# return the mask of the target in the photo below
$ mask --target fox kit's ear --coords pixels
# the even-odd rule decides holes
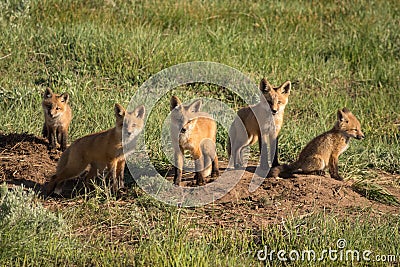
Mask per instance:
[[[49,98],[51,98],[53,94],[52,90],[50,88],[46,88],[45,93],[44,91],[43,97],[44,99]]]
[[[63,102],[68,103],[69,99],[69,94],[67,93],[62,93],[64,94],[60,95],[62,103]]]
[[[349,112],[350,111],[346,108],[341,109],[343,110],[339,109],[337,113],[338,120],[342,122],[344,121],[348,121],[348,117],[347,115]]]
[[[201,108],[202,104],[202,101],[201,100],[197,100],[193,102],[189,105],[188,110],[189,111],[195,113],[195,112],[199,112]]]
[[[260,83],[259,87],[260,91],[264,91],[267,92],[271,90],[272,88],[272,87],[269,83],[266,78],[262,78],[260,82]]]
[[[144,118],[145,112],[145,107],[142,105],[138,106],[134,111],[134,115],[135,114],[137,118],[142,119]]]
[[[176,107],[180,105],[181,105],[181,103],[180,99],[176,96],[172,96],[170,100],[170,109],[171,111]]]
[[[115,114],[116,117],[119,118],[123,118],[125,115],[125,111],[124,106],[123,108],[120,104],[116,103],[114,108]]]
[[[291,86],[291,82],[289,81],[284,82],[280,87],[279,87],[282,92],[282,94],[290,94]]]
[[[350,110],[345,107],[343,109],[342,107],[342,112],[345,113],[351,113]]]

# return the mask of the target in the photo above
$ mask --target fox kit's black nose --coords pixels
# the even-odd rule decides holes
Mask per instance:
[[[271,109],[271,111],[273,115],[277,114],[278,111],[273,109]]]
[[[181,128],[180,132],[183,133],[187,132],[186,131],[186,129],[185,128]]]
[[[365,135],[358,135],[357,138],[359,140],[366,138],[365,137]]]

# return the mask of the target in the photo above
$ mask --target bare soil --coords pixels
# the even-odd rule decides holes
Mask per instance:
[[[240,226],[256,225],[260,226],[272,223],[276,223],[291,217],[306,216],[318,211],[333,212],[346,215],[353,213],[371,212],[378,215],[387,213],[394,214],[400,214],[399,206],[391,206],[367,199],[352,189],[352,181],[337,181],[327,176],[298,175],[294,178],[284,179],[267,178],[255,192],[250,193],[248,189],[250,181],[253,177],[254,167],[249,167],[238,184],[226,195],[212,204],[196,209],[201,215],[198,219],[208,223],[212,222],[225,226],[234,224]],[[32,188],[38,192],[41,192],[46,181],[48,181],[55,170],[61,152],[48,152],[46,139],[29,134],[0,134],[0,182],[6,183],[11,187],[17,185],[23,185],[28,188]],[[400,175],[394,175],[381,172],[376,172],[380,185],[400,200]],[[79,183],[75,180],[66,185],[71,190]],[[186,183],[191,183],[192,174],[186,174]],[[221,160],[222,171],[227,164]],[[172,173],[166,178],[172,180]],[[45,201],[59,201],[53,199]]]
[[[0,181],[8,184],[23,185],[28,188],[33,188],[38,191],[41,190],[42,186],[55,170],[60,153],[54,152],[50,153],[47,148],[47,142],[44,138],[37,137],[31,134],[20,134],[12,133],[7,135],[0,133]]]

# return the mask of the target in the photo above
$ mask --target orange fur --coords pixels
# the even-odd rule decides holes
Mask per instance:
[[[230,127],[227,148],[229,156],[233,155],[233,159],[235,168],[243,166],[242,151],[246,147],[252,145],[258,141],[260,152],[263,147],[267,147],[266,142],[269,137],[264,135],[270,134],[271,130],[271,120],[267,116],[266,110],[269,108],[271,110],[272,116],[275,126],[275,130],[272,135],[276,140],[276,150],[272,166],[278,166],[278,141],[277,139],[283,123],[284,110],[288,102],[288,98],[290,94],[291,84],[289,80],[277,87],[271,86],[265,78],[263,78],[260,83],[259,89],[262,95],[259,103],[253,106],[244,107],[237,112],[238,116]],[[261,161],[261,167],[266,170],[267,159],[263,158]],[[242,129],[244,125],[245,130]],[[260,153],[263,155],[266,153]]]
[[[174,96],[171,99],[171,137],[174,148],[175,168],[174,184],[179,185],[182,177],[183,161],[183,154],[185,150],[188,150],[195,161],[195,168],[196,172],[195,177],[198,185],[204,184],[204,178],[211,174],[211,176],[219,176],[218,163],[218,158],[216,152],[216,138],[217,126],[215,121],[211,118],[209,114],[200,111],[201,101],[198,100],[186,106],[182,104],[178,97]]]
[[[125,158],[123,152],[122,135],[124,126],[126,135],[125,141],[134,142],[142,129],[144,122],[144,115],[145,111],[144,106],[140,106],[132,112],[127,112],[121,105],[117,104],[115,106],[116,126],[108,130],[88,135],[78,139],[69,146],[63,153],[58,163],[56,173],[52,177],[46,189],[48,195],[52,193],[57,186],[63,181],[74,178],[81,174],[89,164],[90,168],[85,181],[86,184],[93,178],[106,169],[108,170],[112,179],[112,188],[115,193],[120,188],[124,187],[123,177],[124,177]]]
[[[68,130],[70,123],[72,119],[72,114],[71,109],[68,103],[69,99],[69,95],[67,93],[59,94],[54,94],[51,89],[47,88],[43,95],[42,107],[44,112],[45,121],[42,132],[43,137],[47,138],[49,142],[49,149],[56,149],[56,141],[59,143],[61,151],[65,151],[67,144]]]
[[[338,158],[348,147],[350,138],[363,139],[364,135],[361,130],[361,126],[359,120],[346,108],[337,111],[338,119],[334,127],[330,130],[312,139],[301,152],[297,161],[289,165],[283,165],[272,169],[271,172],[272,176],[276,177],[280,176],[287,177],[294,173],[312,173],[323,174],[325,168],[329,168],[329,170],[331,177],[341,181],[342,179],[338,172]]]

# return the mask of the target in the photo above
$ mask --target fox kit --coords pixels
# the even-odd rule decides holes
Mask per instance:
[[[323,174],[325,168],[329,168],[329,170],[331,177],[338,180],[342,180],[342,178],[338,172],[338,157],[348,148],[349,142],[351,137],[358,139],[363,139],[364,135],[361,130],[360,121],[346,108],[337,111],[337,121],[332,129],[318,136],[308,143],[304,149],[301,152],[297,161],[289,165],[284,165],[276,167],[271,170],[272,176],[277,177],[281,174],[282,177],[287,177],[294,173],[314,173]]]
[[[85,180],[86,184],[99,173],[107,168],[112,179],[112,189],[114,193],[120,188],[124,188],[124,183],[123,179],[124,175],[125,160],[123,152],[123,145],[122,141],[123,127],[126,135],[124,141],[135,142],[137,137],[143,128],[145,110],[144,106],[139,106],[132,112],[127,112],[120,104],[115,104],[115,109],[116,123],[115,127],[108,130],[85,136],[73,142],[61,156],[57,166],[56,173],[52,177],[46,189],[47,194],[51,194],[57,186],[64,181],[78,176],[90,165],[89,171]]]
[[[172,96],[170,101],[171,119],[171,137],[174,150],[175,169],[174,184],[178,186],[181,181],[184,159],[184,151],[188,150],[195,161],[195,178],[198,185],[204,184],[204,178],[210,175],[214,177],[219,176],[218,163],[218,158],[216,152],[216,138],[217,126],[215,121],[211,118],[209,114],[200,111],[201,105],[201,100],[198,100],[188,105],[183,105],[177,96]]]
[[[49,142],[49,149],[53,149],[56,148],[56,139],[59,144],[61,151],[65,150],[67,145],[68,129],[72,118],[72,114],[71,109],[68,103],[69,99],[69,95],[65,93],[59,95],[53,93],[51,89],[47,88],[43,95],[42,107],[44,112],[45,121],[42,132],[43,137],[47,138]]]
[[[268,137],[264,135],[270,134],[270,130],[271,121],[267,116],[266,110],[270,108],[275,126],[275,131],[272,135],[276,140],[276,149],[272,166],[278,166],[278,142],[277,138],[282,126],[285,106],[288,102],[288,98],[290,94],[291,82],[287,81],[278,87],[271,86],[267,80],[263,78],[260,83],[259,88],[262,94],[260,98],[260,102],[256,105],[243,108],[238,111],[238,115],[230,127],[227,148],[229,156],[233,155],[234,164],[235,168],[242,166],[242,150],[246,147],[251,145],[258,141],[261,156],[267,153],[261,153],[261,150],[264,146],[266,149],[266,144]],[[267,169],[267,159],[263,158],[261,160],[261,166],[263,169]],[[245,130],[242,128],[244,124]]]

